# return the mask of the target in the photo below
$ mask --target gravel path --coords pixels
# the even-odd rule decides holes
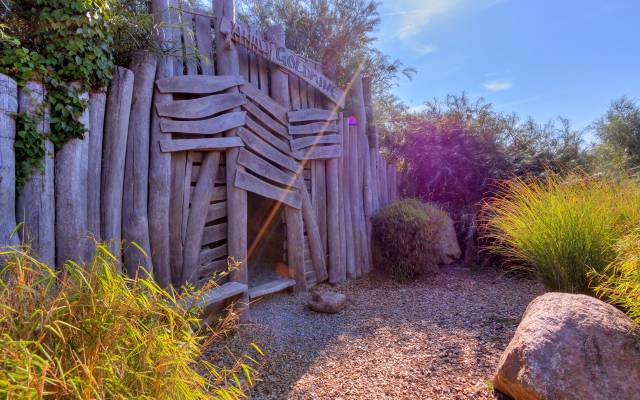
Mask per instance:
[[[305,308],[306,296],[280,294],[259,300],[251,306],[252,323],[242,327],[227,342],[230,349],[237,352],[248,347],[248,343],[256,342],[266,354],[260,380],[252,394],[253,399],[493,399],[486,382],[491,376],[502,351],[510,340],[528,303],[543,292],[543,288],[533,280],[511,277],[495,270],[476,270],[454,267],[409,284],[400,284],[377,277],[365,278],[331,288],[348,295],[348,308],[336,315],[316,314]]]

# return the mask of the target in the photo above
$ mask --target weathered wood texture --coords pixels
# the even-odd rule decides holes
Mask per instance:
[[[237,75],[222,75],[216,76],[200,75],[196,76],[190,75],[179,75],[156,80],[156,85],[160,93],[170,94],[174,93],[197,94],[211,94],[221,92],[241,84],[245,81]]]
[[[101,188],[101,237],[106,241],[111,252],[116,257],[120,256],[122,218],[122,205],[124,181],[124,175],[129,119],[131,108],[134,78],[133,71],[120,67],[116,67],[108,89],[103,144],[103,154]]]
[[[202,74],[205,75],[212,75],[215,73],[214,68],[213,45],[211,33],[211,27],[212,21],[208,16],[196,15],[195,18],[196,39],[198,52],[198,60]]]
[[[341,176],[343,188],[342,192],[345,230],[346,253],[346,275],[348,279],[352,279],[356,278],[356,246],[354,237],[353,212],[353,204],[351,200],[351,186],[352,182],[351,177],[352,172],[350,167],[351,137],[349,130],[348,119],[346,118],[342,121],[343,127],[343,147],[344,151],[343,156],[340,160],[342,164]]]
[[[227,193],[228,211],[228,245],[229,255],[241,264],[232,272],[231,279],[244,284],[248,284],[247,253],[247,191],[235,187],[234,182],[236,171],[245,168],[237,165],[239,149],[235,148],[226,152]],[[216,40],[216,62],[218,75],[239,75],[240,71],[238,53],[234,43],[226,43],[222,40]],[[213,3],[215,19],[215,38],[223,38],[220,28],[222,19],[227,18],[235,22],[235,9],[233,0],[220,0]],[[249,295],[245,295],[241,301],[245,307],[240,306],[245,319],[249,319],[248,308]],[[228,131],[225,136],[236,136],[235,131]],[[229,90],[237,93],[237,87]]]
[[[42,171],[34,170],[20,192],[17,201],[17,221],[23,223],[19,231],[22,243],[30,244],[34,255],[41,261],[51,266],[55,265],[55,243],[54,226],[55,222],[54,191],[54,170],[53,145],[49,139],[44,142],[46,153],[42,162]],[[28,114],[37,124],[38,133],[46,135],[50,132],[49,119],[49,109],[44,104],[46,92],[42,84],[38,82],[27,82],[25,86],[19,93],[19,111]]]
[[[101,241],[101,195],[102,155],[104,124],[106,108],[107,93],[106,89],[91,93],[89,106],[90,112],[90,128],[88,134],[89,147],[88,158],[87,207],[87,215],[88,231],[95,236],[96,241]]]
[[[293,207],[288,204],[285,208],[287,247],[287,259],[290,267],[294,272],[295,282],[295,291],[306,291],[306,283],[304,267],[304,226],[301,207]],[[271,73],[271,95],[275,101],[282,105],[286,111],[291,107],[288,84],[288,77],[286,73],[278,67],[272,66]],[[267,37],[283,47],[285,40],[284,28],[281,26],[271,26],[267,32]],[[303,167],[298,164],[293,172],[297,174],[301,173]]]
[[[156,89],[154,93],[151,120],[150,162],[149,175],[149,201],[148,206],[150,245],[155,279],[161,287],[167,287],[171,282],[170,258],[169,221],[170,195],[167,190],[171,183],[171,154],[160,152],[159,141],[169,137],[161,132],[160,118],[155,110],[157,106],[162,105],[171,101],[171,95],[161,93]],[[171,23],[166,12],[169,6],[168,0],[152,0],[151,5],[154,21],[158,27],[155,40],[159,47],[168,50],[171,45],[170,40],[171,36],[168,27]],[[156,74],[156,79],[163,79],[173,75],[172,63],[170,57],[163,55],[158,57],[158,62]]]
[[[208,117],[243,105],[246,101],[243,95],[236,93],[230,93],[226,94],[218,94],[190,100],[176,100],[163,104],[157,105],[157,109],[158,115],[165,117],[189,119],[196,119]]]
[[[125,242],[123,258],[125,267],[129,276],[135,276],[140,266],[149,273],[153,273],[149,233],[148,208],[149,148],[153,89],[156,72],[157,61],[156,56],[148,52],[135,52],[132,57],[130,68],[134,74],[134,83],[130,117],[128,127],[123,196],[122,201],[122,237]],[[147,255],[143,254],[133,243],[137,244]]]
[[[12,234],[16,226],[15,201],[15,157],[14,146],[16,131],[16,124],[13,115],[18,109],[18,94],[16,82],[12,79],[4,74],[0,74],[0,247],[11,245],[12,246],[18,245],[19,239],[17,234]]]
[[[86,257],[88,252],[87,227],[87,213],[88,141],[84,139],[71,139],[58,149],[55,156],[55,212],[56,259],[59,267],[68,261],[82,262]],[[79,120],[88,131],[90,125],[88,108],[82,115]],[[83,100],[88,101],[90,96],[86,93],[79,95]]]
[[[160,141],[160,148],[162,152],[170,152],[199,151],[219,151],[237,147],[243,147],[244,145],[241,139],[237,137],[228,137],[226,138],[216,138],[194,139],[169,139]]]
[[[201,120],[175,120],[167,118],[161,119],[161,128],[163,133],[181,133],[203,135],[209,135],[224,132],[245,125],[246,121],[246,112],[230,112],[219,116]]]

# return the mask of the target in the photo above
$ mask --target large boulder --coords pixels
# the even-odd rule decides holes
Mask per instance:
[[[438,236],[438,251],[441,256],[440,263],[447,265],[453,263],[461,257],[461,249],[459,245],[457,236],[453,220],[443,212],[444,223],[442,225],[442,229]]]
[[[640,327],[622,312],[614,307],[589,296],[558,293],[548,293],[537,298],[530,303],[513,339],[501,357],[493,382],[497,390],[518,400],[549,399],[603,400],[608,399],[640,399]]]
[[[313,311],[324,313],[336,313],[342,310],[346,305],[346,296],[340,293],[329,291],[316,291],[311,293],[308,305]]]

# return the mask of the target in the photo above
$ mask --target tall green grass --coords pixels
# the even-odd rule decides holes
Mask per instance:
[[[633,319],[640,324],[640,230],[636,229],[628,235],[621,239],[615,246],[615,250],[617,255],[614,261],[601,274],[593,273],[591,276],[595,284],[594,290],[599,297],[621,308]]]
[[[506,257],[512,266],[532,271],[549,289],[579,293],[590,293],[587,274],[591,270],[601,273],[616,256],[612,245],[635,227],[640,220],[640,186],[636,180],[628,177],[613,179],[604,177],[593,178],[582,175],[573,175],[565,179],[552,174],[545,179],[529,180],[516,179],[502,183],[495,196],[485,204],[484,215],[485,231],[492,244],[490,249]]]
[[[0,251],[0,399],[241,399],[251,382],[251,359],[241,358],[232,366],[216,366],[202,358],[205,346],[225,329],[227,321],[221,321],[222,326],[209,330],[200,326],[198,302],[181,300],[187,296],[197,300],[203,292],[188,289],[180,295],[163,290],[150,278],[141,277],[131,279],[119,271],[119,262],[102,246],[98,246],[94,260],[86,265],[66,264],[63,272],[58,272],[34,259],[25,250]]]

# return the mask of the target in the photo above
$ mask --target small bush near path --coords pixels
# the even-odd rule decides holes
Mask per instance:
[[[374,264],[398,280],[411,280],[421,273],[434,270],[440,257],[437,244],[438,235],[445,222],[446,213],[440,208],[432,204],[426,204],[414,199],[404,199],[381,210],[372,218],[372,244]]]
[[[552,174],[545,178],[528,180],[516,179],[502,183],[494,198],[485,205],[484,219],[487,237],[493,241],[492,250],[507,257],[512,266],[532,271],[549,289],[577,293],[590,293],[588,274],[590,270],[600,274],[615,258],[614,243],[636,227],[640,219],[640,184],[633,178],[588,177],[583,175],[572,175],[564,180]]]
[[[202,359],[203,348],[217,335],[222,333],[220,329],[200,330],[199,309],[157,286],[151,278],[130,279],[119,270],[119,261],[102,246],[98,246],[94,260],[86,265],[66,264],[63,272],[58,272],[34,259],[26,252],[11,250],[0,253],[0,398],[19,399],[242,399],[250,381],[251,368],[242,359],[229,367],[213,366]],[[186,289],[183,295],[198,298],[202,292]]]
[[[596,294],[604,300],[609,302],[623,309],[635,322],[640,323],[640,230],[635,230],[620,240],[615,246],[617,255],[614,261],[605,269],[604,273],[592,275],[596,284],[595,289]]]

